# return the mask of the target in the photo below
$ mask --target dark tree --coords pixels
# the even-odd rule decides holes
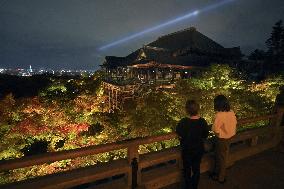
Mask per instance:
[[[266,44],[268,48],[268,53],[273,59],[273,60],[277,61],[277,62],[281,60],[280,58],[283,58],[283,54],[284,50],[283,51],[284,43],[283,45],[284,39],[283,40],[284,32],[283,24],[282,20],[280,20],[273,26],[270,38],[266,41]]]
[[[280,50],[281,55],[280,59],[282,60],[280,61],[284,61],[284,25],[283,27],[281,37],[280,46],[281,52]]]
[[[248,57],[249,60],[260,61],[265,60],[266,58],[266,52],[262,50],[257,49],[253,51]]]
[[[266,42],[267,48],[268,48],[267,55],[267,59],[264,65],[264,69],[266,70],[266,74],[277,74],[284,75],[284,28],[282,20],[280,20],[272,27],[272,31],[270,37]]]

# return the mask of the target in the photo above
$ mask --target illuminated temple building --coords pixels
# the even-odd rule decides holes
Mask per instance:
[[[118,108],[118,98],[125,96],[130,96],[135,93],[135,88],[139,85],[153,85],[165,87],[169,86],[173,86],[176,80],[185,78],[189,78],[197,74],[204,69],[214,63],[233,65],[240,61],[242,55],[239,47],[225,48],[211,39],[200,33],[195,28],[191,27],[191,28],[166,35],[158,38],[157,40],[146,45],[125,57],[106,56],[102,67],[105,71],[106,75],[104,86],[105,86],[105,91],[108,91],[110,98],[109,106],[113,109]],[[127,95],[123,95],[124,91]]]

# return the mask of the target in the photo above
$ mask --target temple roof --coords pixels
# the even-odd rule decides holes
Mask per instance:
[[[194,27],[190,27],[190,28],[173,33],[160,37],[155,41],[150,43],[149,46],[152,46],[160,48],[168,49],[174,51],[182,49],[192,48],[207,51],[215,51],[222,50],[225,48],[206,36],[197,31]]]
[[[212,62],[217,62],[221,58],[230,60],[241,56],[241,52],[239,47],[225,48],[209,38],[199,32],[195,28],[191,28],[173,33],[160,37],[155,41],[148,44],[137,50],[125,57],[106,56],[105,61],[103,66],[105,66],[109,68],[113,68],[122,66],[126,66],[146,64],[152,61],[156,62],[158,64],[168,64],[186,66],[208,66]]]

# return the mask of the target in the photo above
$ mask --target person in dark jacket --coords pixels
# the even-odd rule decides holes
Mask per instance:
[[[182,153],[183,166],[183,170],[185,183],[185,189],[197,189],[199,181],[200,173],[200,165],[202,157],[204,153],[204,139],[208,138],[209,130],[208,125],[205,119],[198,115],[199,109],[199,105],[196,101],[192,100],[188,100],[186,103],[186,111],[189,117],[182,118],[179,122],[176,128],[176,132],[179,136]]]

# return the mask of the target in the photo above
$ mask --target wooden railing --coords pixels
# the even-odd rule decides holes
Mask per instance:
[[[175,133],[170,133],[158,136],[153,136],[114,143],[92,146],[60,152],[53,152],[10,160],[0,162],[0,172],[36,165],[91,155],[123,149],[127,149],[127,158],[116,160],[106,163],[102,163],[92,166],[44,176],[4,185],[0,186],[2,189],[7,188],[62,188],[68,188],[108,178],[113,178],[101,184],[90,184],[88,188],[134,188],[142,186],[146,188],[160,188],[180,181],[181,177],[181,161],[179,147],[170,148],[159,151],[143,154],[139,154],[139,146],[156,142],[161,142],[173,139],[177,137]],[[279,107],[276,114],[269,115],[246,119],[238,120],[238,126],[254,123],[261,121],[267,121],[268,125],[264,127],[253,129],[239,133],[231,139],[231,145],[228,159],[229,159],[227,166],[233,165],[236,161],[276,146],[281,141],[283,130],[281,125],[284,109]],[[212,152],[208,152],[203,158],[201,166],[201,173],[210,170],[213,164]],[[122,175],[117,179],[113,179],[116,175]]]

